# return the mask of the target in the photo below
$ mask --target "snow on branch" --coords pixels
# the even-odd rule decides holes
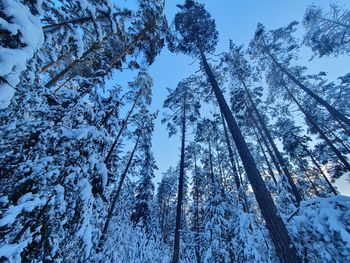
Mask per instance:
[[[3,17],[0,17],[0,31],[2,32],[0,38],[0,76],[2,80],[0,83],[0,109],[6,108],[10,103],[15,91],[14,88],[20,81],[21,74],[26,68],[27,61],[31,59],[34,55],[36,50],[43,44],[44,38],[43,32],[40,24],[40,20],[32,15],[28,7],[25,6],[17,0],[2,0],[3,10]]]

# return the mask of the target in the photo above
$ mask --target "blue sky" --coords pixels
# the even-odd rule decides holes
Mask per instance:
[[[264,24],[267,29],[274,29],[286,25],[292,21],[301,21],[307,6],[313,3],[327,10],[330,3],[336,3],[349,8],[349,0],[330,1],[324,0],[315,0],[313,1],[303,0],[202,0],[198,1],[205,4],[206,8],[211,14],[216,21],[217,29],[219,32],[219,41],[216,52],[218,54],[227,50],[229,39],[231,39],[237,44],[247,45],[253,36],[257,23],[260,22]],[[160,114],[157,121],[153,142],[155,156],[159,169],[156,173],[156,182],[160,181],[162,173],[166,171],[171,165],[176,165],[179,159],[179,150],[180,140],[179,135],[169,139],[164,125],[160,124],[160,119],[162,115],[162,104],[167,95],[166,87],[174,88],[179,81],[197,71],[199,67],[197,63],[190,65],[194,60],[190,57],[180,54],[172,54],[165,47],[149,70],[154,80],[154,87],[153,91],[154,97],[152,106],[153,110],[160,110]],[[310,72],[326,71],[331,79],[349,72],[350,59],[347,57],[316,59],[310,62],[311,53],[307,48],[301,54],[300,63],[307,66]],[[166,14],[170,25],[175,13],[179,10],[175,5],[184,1],[172,0],[166,0]],[[123,73],[117,75],[124,79],[128,75]],[[302,37],[303,29],[300,25],[300,38]]]

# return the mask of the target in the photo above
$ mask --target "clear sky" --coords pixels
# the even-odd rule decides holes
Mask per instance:
[[[294,20],[301,22],[305,11],[308,6],[313,3],[328,11],[330,3],[337,3],[350,9],[350,4],[349,0],[339,0],[335,1],[321,0],[231,0],[202,0],[198,1],[205,4],[206,8],[211,14],[216,21],[217,29],[219,32],[219,42],[217,48],[217,54],[227,50],[229,39],[231,39],[237,44],[242,44],[247,45],[252,38],[257,24],[259,22],[263,23],[267,29],[275,29],[286,25]],[[190,65],[194,60],[190,57],[179,54],[172,54],[165,47],[161,54],[157,57],[155,62],[150,68],[150,73],[154,80],[154,87],[153,91],[154,97],[152,107],[155,110],[159,109],[160,113],[156,125],[153,142],[153,148],[159,171],[156,172],[156,182],[160,181],[162,173],[166,171],[171,165],[176,165],[179,160],[179,152],[180,140],[179,135],[169,139],[164,125],[160,124],[160,119],[162,116],[162,104],[167,95],[166,87],[174,88],[179,81],[197,71],[199,67],[197,63]],[[319,59],[309,62],[311,54],[308,50],[304,50],[301,55],[300,63],[307,66],[311,72],[316,73],[320,71],[328,72],[330,77],[334,79],[349,72],[350,61],[349,57],[340,57],[336,59]],[[184,1],[172,0],[166,0],[166,14],[170,25],[175,13],[178,11],[176,4],[180,4]],[[300,37],[302,36],[303,30],[300,25]],[[123,72],[121,78],[127,77]],[[350,184],[345,187],[349,188]]]

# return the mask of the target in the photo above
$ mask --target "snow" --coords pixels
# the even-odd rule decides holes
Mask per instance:
[[[87,9],[89,7],[89,3],[85,0],[79,0],[79,3],[82,9]]]
[[[42,10],[43,1],[45,0],[36,0],[35,5],[36,10],[38,11],[41,16],[43,13],[43,8]]]
[[[34,55],[36,50],[42,46],[44,39],[43,31],[40,25],[40,20],[32,15],[27,7],[23,5],[17,0],[3,0],[4,9],[3,12],[7,17],[11,17],[10,21],[0,20],[0,30],[8,31],[13,35],[20,34],[20,40],[24,47],[12,48],[0,47],[0,61],[1,65],[0,70],[0,76],[4,78],[6,82],[0,82],[0,109],[7,108],[15,92],[14,88],[20,81],[21,74],[26,68],[26,64]]]
[[[75,43],[77,47],[76,51],[77,53],[78,58],[81,58],[85,50],[85,46],[83,40],[83,32],[80,31],[82,30],[77,30],[77,32],[74,36],[75,40]]]
[[[29,239],[18,244],[6,244],[1,246],[0,249],[0,257],[5,257],[9,259],[11,263],[12,262],[21,262],[21,257],[20,255],[23,250],[23,249],[27,247],[29,243]]]
[[[91,194],[92,187],[88,180],[85,178],[78,182],[78,186],[80,189],[80,197],[83,203],[84,208],[82,209],[84,212],[83,217],[83,221],[81,226],[77,233],[77,236],[81,237],[83,241],[84,245],[84,253],[85,259],[89,258],[90,253],[93,246],[92,239],[92,227],[90,223],[91,207],[89,203],[92,198],[92,192]]]
[[[320,255],[320,263],[332,259],[338,259],[350,256],[350,230],[349,226],[350,220],[350,198],[346,196],[334,196],[327,198],[322,198],[318,197],[311,201],[307,202],[301,202],[300,208],[290,216],[291,221],[288,227],[291,233],[294,233],[296,241],[303,243],[299,247],[300,251],[305,245],[310,252]],[[313,239],[313,243],[309,241]]]
[[[107,168],[105,164],[106,163],[100,163],[96,165],[96,170],[97,168],[98,174],[101,176],[102,184],[103,189],[107,184],[107,172],[108,174]]]
[[[12,224],[16,219],[17,216],[24,211],[29,212],[33,211],[36,207],[44,205],[46,200],[32,195],[32,193],[28,193],[22,197],[18,200],[19,205],[10,206],[6,212],[4,214],[0,220],[0,227]]]

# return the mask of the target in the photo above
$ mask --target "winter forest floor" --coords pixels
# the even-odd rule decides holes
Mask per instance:
[[[260,1],[124,0],[0,0],[0,262],[117,262],[124,263],[165,262],[216,262],[347,262],[350,255],[350,71],[350,6],[347,0],[289,2],[274,0]]]

